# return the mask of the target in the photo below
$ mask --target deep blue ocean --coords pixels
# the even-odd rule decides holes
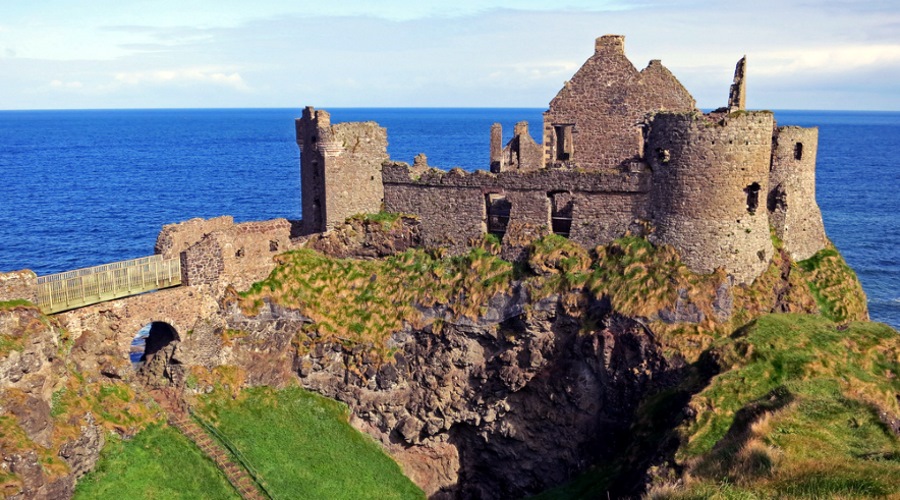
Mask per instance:
[[[220,110],[142,110],[0,111],[0,172],[3,192],[0,198],[0,272],[28,268],[42,275],[152,254],[156,236],[163,225],[196,217],[231,215],[238,221],[278,218],[300,219],[299,153],[294,136],[294,121],[301,109],[224,109]],[[779,125],[820,126],[817,175],[817,196],[828,234],[858,274],[868,295],[872,319],[900,327],[900,112],[775,111]],[[467,170],[488,168],[490,124],[501,122],[507,140],[516,121],[529,120],[533,136],[540,133],[542,109],[353,109],[331,109],[332,122],[373,120],[388,128],[391,159],[410,162],[417,153],[425,152],[431,165],[445,168],[460,166]]]

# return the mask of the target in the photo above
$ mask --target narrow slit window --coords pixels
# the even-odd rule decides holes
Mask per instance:
[[[564,125],[554,125],[554,127],[556,138],[556,160],[561,161],[568,161],[572,159],[573,151],[573,136],[572,136],[574,125],[568,124]]]
[[[759,183],[755,182],[746,187],[744,190],[747,196],[747,209],[748,213],[752,215],[755,214],[758,207],[759,201],[759,195],[760,187]]]
[[[799,142],[797,142],[794,147],[794,156],[795,160],[802,160],[803,152],[803,144]]]

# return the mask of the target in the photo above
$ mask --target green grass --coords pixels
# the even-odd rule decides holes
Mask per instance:
[[[386,339],[401,328],[404,321],[421,327],[422,313],[415,305],[428,307],[439,304],[448,304],[455,317],[477,317],[482,311],[483,305],[496,294],[509,289],[513,266],[481,248],[473,248],[465,255],[440,259],[421,249],[408,250],[381,260],[364,260],[331,258],[309,249],[293,251],[278,256],[279,265],[266,280],[257,283],[248,291],[241,293],[241,303],[246,313],[251,314],[267,299],[284,306],[296,308],[312,319],[319,338],[352,343],[368,343],[383,354],[387,352]]]
[[[24,299],[15,299],[8,301],[0,301],[0,310],[5,310],[12,309],[20,307],[35,307],[32,302]]]
[[[240,497],[214,465],[198,449],[176,430],[166,426],[153,425],[140,432],[132,440],[124,441],[111,433],[96,469],[77,482],[74,498],[95,500],[144,499],[150,500],[165,499],[239,499]]]
[[[676,457],[687,466],[694,480],[686,490],[660,496],[668,498],[690,498],[715,495],[726,497],[724,489],[751,497],[859,498],[900,495],[900,439],[878,418],[881,413],[900,417],[896,395],[900,393],[900,382],[896,375],[900,369],[900,335],[885,325],[873,323],[851,323],[845,330],[820,315],[766,315],[711,350],[722,370],[690,403],[699,416],[679,429],[684,441]]]
[[[277,391],[266,388],[246,389],[238,399],[223,398],[207,399],[204,415],[241,453],[243,457],[257,473],[275,498],[395,499],[424,498],[423,492],[401,473],[399,466],[388,457],[377,443],[348,425],[348,411],[344,405],[298,388]]]

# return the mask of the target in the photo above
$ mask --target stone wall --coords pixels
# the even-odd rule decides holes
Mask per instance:
[[[330,230],[351,216],[362,213],[377,213],[381,208],[383,200],[383,189],[381,181],[381,164],[388,159],[386,130],[374,122],[330,124],[330,114],[307,107],[296,123],[297,143],[301,151],[301,183],[304,232],[308,234]]]
[[[765,200],[768,186],[774,119],[770,111],[729,114],[658,113],[652,121],[648,138],[648,157],[653,173],[653,188],[651,198],[651,212],[656,230],[652,237],[658,242],[672,245],[678,249],[685,263],[694,271],[710,272],[721,266],[734,275],[738,282],[751,282],[766,269],[774,251],[770,238]]]
[[[198,242],[206,235],[212,232],[226,229],[234,225],[233,216],[221,216],[209,219],[195,218],[183,222],[165,225],[159,234],[155,246],[155,253],[161,255],[167,259],[176,257],[188,248]]]
[[[817,204],[815,194],[815,173],[818,132],[817,128],[791,127],[778,127],[774,140],[770,181],[766,202],[770,221],[775,230],[776,235],[783,241],[785,250],[796,260],[807,259],[826,246],[827,240],[820,210]]]
[[[36,287],[37,281],[35,273],[29,270],[21,270],[5,273],[0,273],[0,302],[16,300],[27,300],[33,303],[36,301]]]
[[[572,206],[571,238],[587,246],[606,243],[625,234],[635,221],[646,217],[647,194],[650,189],[650,176],[645,173],[611,173],[588,172],[565,169],[543,169],[526,173],[508,172],[494,174],[483,171],[468,173],[456,168],[448,172],[431,169],[416,176],[406,164],[390,163],[383,166],[383,180],[385,188],[385,210],[392,212],[416,214],[421,218],[421,229],[424,243],[429,246],[447,246],[455,253],[462,251],[471,241],[479,241],[487,231],[487,196],[493,194],[504,197],[511,204],[508,229],[503,241],[505,257],[515,258],[516,252],[507,250],[523,246],[539,235],[549,233],[553,227],[551,219],[551,196],[566,195]]]
[[[239,289],[246,288],[255,282],[264,279],[274,268],[273,256],[291,249],[291,223],[284,219],[274,219],[269,221],[241,223],[209,233],[181,254],[183,280],[184,284],[193,286],[224,281]]]
[[[502,150],[499,150],[499,144],[502,131],[500,124],[493,124],[491,131],[491,171],[496,173],[508,171],[525,172],[537,170],[543,167],[543,147],[535,142],[529,131],[528,122],[523,121],[516,124],[513,137]]]
[[[657,60],[651,61],[647,68],[639,72],[626,57],[624,51],[624,37],[608,35],[597,39],[595,53],[564,86],[550,104],[549,109],[544,115],[543,148],[544,164],[551,165],[575,162],[579,167],[589,169],[639,169],[643,152],[643,137],[641,123],[647,114],[658,110],[689,111],[695,109],[695,101],[671,73]]]

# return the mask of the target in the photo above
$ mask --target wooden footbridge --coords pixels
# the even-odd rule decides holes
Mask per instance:
[[[36,301],[39,308],[46,314],[51,314],[156,290],[178,286],[182,283],[181,264],[179,258],[164,259],[160,254],[147,257],[123,261],[61,273],[37,277]]]

